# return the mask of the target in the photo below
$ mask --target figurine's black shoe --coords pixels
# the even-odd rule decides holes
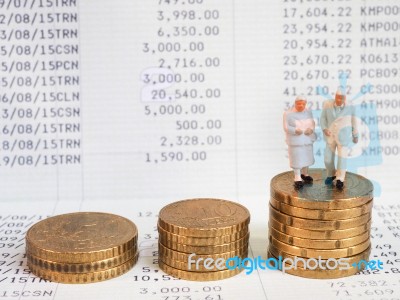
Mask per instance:
[[[303,179],[305,184],[312,184],[313,182],[313,178],[310,176],[306,176],[302,174],[301,173],[301,178]]]
[[[339,189],[343,189],[344,185],[344,184],[341,180],[337,180],[336,183],[336,188]]]
[[[332,184],[334,180],[336,177],[337,176],[333,176],[331,177],[327,177],[325,180],[325,184],[328,185]]]
[[[294,184],[295,189],[301,189],[304,185],[303,181],[295,181]]]

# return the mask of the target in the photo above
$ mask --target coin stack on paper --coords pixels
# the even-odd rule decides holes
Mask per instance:
[[[303,260],[298,260],[297,266],[287,267],[286,273],[309,278],[336,278],[353,275],[359,271],[364,265],[357,265],[360,260],[368,260],[370,252],[370,236],[371,214],[373,199],[373,184],[365,178],[350,172],[346,174],[345,188],[341,190],[336,189],[333,185],[325,185],[323,171],[319,169],[311,170],[311,175],[314,179],[313,184],[307,184],[302,189],[298,190],[293,187],[293,172],[280,173],[272,179],[270,187],[269,224],[269,256],[277,258],[281,257],[292,263],[296,258],[303,258],[309,266],[305,266]],[[348,265],[341,264],[340,261],[347,261]],[[319,258],[320,262],[317,267],[315,263]]]
[[[226,261],[230,258],[247,258],[248,250],[249,232],[248,227],[250,216],[249,212],[244,206],[227,200],[201,198],[199,199],[192,199],[175,202],[162,208],[159,214],[158,228],[159,234],[159,265],[162,270],[175,277],[190,280],[200,281],[219,280],[233,276],[241,272],[242,268],[227,268]],[[236,264],[228,264],[232,267]]]
[[[88,283],[101,281],[113,278],[123,274],[133,267],[138,260],[137,241],[138,232],[134,223],[123,217],[111,214],[92,212],[80,212],[55,216],[38,222],[29,229],[26,235],[26,248],[27,262],[30,269],[35,275],[51,281],[65,283]]]

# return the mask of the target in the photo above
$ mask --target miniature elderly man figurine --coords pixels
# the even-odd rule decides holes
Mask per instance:
[[[354,143],[358,142],[357,124],[354,106],[346,104],[346,97],[342,88],[339,88],[336,93],[334,100],[329,100],[324,103],[321,115],[320,122],[326,144],[324,156],[324,160],[327,172],[327,177],[325,181],[327,185],[332,184],[334,179],[336,178],[336,187],[339,189],[343,189],[346,172],[346,162],[349,150],[351,139]],[[336,148],[338,155],[337,169],[335,172],[335,156]]]
[[[306,108],[307,100],[302,96],[298,96],[293,107],[284,113],[283,120],[283,125],[286,136],[286,142],[288,146],[288,150],[290,165],[294,172],[294,186],[298,189],[303,187],[304,183],[309,184],[313,183],[313,178],[308,173],[308,167],[314,164],[313,144],[316,139],[315,130],[315,123],[311,111]]]

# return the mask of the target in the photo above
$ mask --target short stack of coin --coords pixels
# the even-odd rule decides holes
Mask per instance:
[[[111,214],[92,212],[80,212],[55,216],[41,221],[33,225],[26,234],[26,248],[27,262],[30,269],[35,275],[51,281],[65,283],[89,283],[101,281],[113,278],[125,273],[134,266],[138,259],[137,242],[138,231],[134,223],[123,217]]]
[[[357,263],[361,260],[368,260],[371,248],[370,237],[371,214],[373,199],[373,187],[372,182],[361,176],[347,171],[344,190],[335,189],[334,185],[326,185],[324,171],[320,169],[313,169],[310,174],[314,179],[313,183],[304,185],[302,189],[295,189],[293,185],[293,172],[287,172],[279,174],[272,179],[270,187],[269,224],[269,257],[291,258],[290,263],[296,257],[306,259],[321,259],[323,268],[318,267],[312,270],[316,266],[312,261],[307,268],[300,260],[297,267],[286,271],[286,273],[309,278],[338,278],[355,274],[360,270],[352,263]],[[350,268],[341,270],[334,264],[341,258],[346,258]],[[327,262],[329,267],[325,267]]]
[[[226,200],[203,198],[179,201],[170,204],[161,209],[158,222],[159,240],[159,265],[162,270],[175,277],[189,280],[200,281],[219,280],[233,276],[241,272],[242,268],[228,269],[225,264],[226,260],[234,257],[243,258],[247,257],[248,251],[249,232],[248,227],[250,220],[249,211],[242,205]],[[205,266],[205,260],[211,261],[211,265]],[[189,262],[189,256],[195,253]],[[217,260],[222,262],[219,266]],[[195,262],[199,262],[197,266]]]

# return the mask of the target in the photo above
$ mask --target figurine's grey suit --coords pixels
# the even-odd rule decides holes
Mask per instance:
[[[324,133],[324,138],[326,142],[326,146],[324,156],[325,165],[327,170],[327,176],[331,177],[336,175],[338,180],[344,181],[346,172],[346,162],[349,150],[349,145],[351,142],[353,137],[357,137],[357,125],[354,105],[346,105],[346,103],[339,107],[336,105],[334,100],[329,100],[324,103],[320,120],[321,130],[327,129],[331,132],[331,136],[326,136]],[[338,155],[337,172],[335,172],[335,161],[334,161],[336,149],[337,147]]]

